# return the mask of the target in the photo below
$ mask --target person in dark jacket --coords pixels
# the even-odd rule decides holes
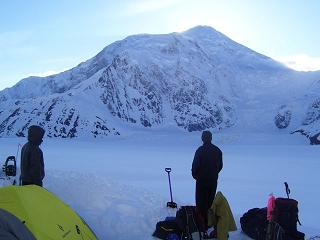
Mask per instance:
[[[203,220],[203,229],[205,233],[208,227],[207,213],[215,197],[217,186],[218,175],[221,170],[223,166],[222,155],[222,151],[216,146],[211,143],[212,139],[212,135],[210,131],[203,131],[202,136],[203,145],[198,148],[195,154],[194,159],[192,165],[192,175],[196,182],[196,206]]]
[[[39,147],[43,140],[43,137],[45,133],[45,130],[39,126],[34,125],[29,127],[28,132],[28,142],[22,147],[21,152],[21,177],[20,175],[22,185],[29,185],[34,184],[42,187],[42,181],[45,175],[44,166],[43,152]]]

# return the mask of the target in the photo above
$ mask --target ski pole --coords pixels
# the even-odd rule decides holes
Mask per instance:
[[[18,142],[18,146],[16,154],[16,160],[18,160],[17,157],[18,159],[19,149],[22,145],[19,143]],[[21,187],[22,184],[21,175],[20,173],[19,180],[19,184]],[[16,181],[15,179],[14,181]],[[13,185],[15,185],[14,183]],[[20,167],[21,169],[21,166]]]
[[[21,145],[19,142],[18,145],[16,154],[15,158],[16,156],[16,160],[17,160],[19,152],[19,147],[20,149]]]

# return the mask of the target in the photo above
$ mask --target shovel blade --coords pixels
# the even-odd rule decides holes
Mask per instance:
[[[177,204],[175,202],[171,201],[172,202],[167,202],[167,207],[173,208],[177,208]]]

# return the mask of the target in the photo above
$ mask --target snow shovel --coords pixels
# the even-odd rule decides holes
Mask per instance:
[[[167,207],[173,208],[177,208],[177,204],[174,202],[173,201],[172,193],[171,184],[170,176],[171,168],[165,168],[165,170],[168,174],[168,178],[169,182],[170,193],[171,201],[169,202],[167,202]]]

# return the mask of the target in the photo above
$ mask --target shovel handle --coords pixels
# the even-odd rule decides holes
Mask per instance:
[[[168,174],[169,173],[171,172],[171,168],[165,168],[165,170]]]

